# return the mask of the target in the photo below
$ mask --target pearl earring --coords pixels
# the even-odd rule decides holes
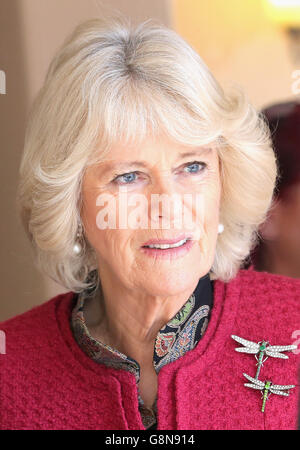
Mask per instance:
[[[82,238],[82,226],[80,222],[76,237],[76,239],[75,243],[73,247],[73,251],[75,255],[80,255],[82,251],[82,242],[81,244]]]
[[[218,233],[221,234],[224,230],[224,226],[221,222],[218,226]]]

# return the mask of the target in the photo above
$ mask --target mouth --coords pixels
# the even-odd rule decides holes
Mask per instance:
[[[187,242],[188,241],[192,239],[190,238],[184,238],[179,240],[178,240],[175,242],[170,242],[173,240],[167,241],[160,241],[154,242],[150,244],[150,243],[147,245],[143,245],[142,248],[157,249],[161,250],[165,250],[169,249],[176,248],[184,246]]]
[[[192,248],[195,242],[195,240],[190,237],[181,237],[178,239],[169,240],[159,241],[149,241],[141,247],[142,252],[147,256],[157,259],[165,259],[167,260],[180,258],[186,256]]]

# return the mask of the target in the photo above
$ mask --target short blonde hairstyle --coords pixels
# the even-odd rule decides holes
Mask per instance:
[[[72,252],[80,222],[82,176],[87,167],[100,161],[111,145],[121,140],[124,144],[144,139],[150,132],[154,135],[163,132],[178,143],[194,146],[211,144],[217,148],[221,169],[222,194],[220,208],[220,222],[224,224],[225,230],[217,239],[214,261],[210,271],[210,279],[219,279],[226,282],[233,278],[259,239],[258,227],[264,221],[271,206],[277,171],[276,159],[271,144],[268,126],[263,116],[251,105],[242,89],[233,84],[226,94],[195,50],[175,32],[151,19],[133,27],[129,18],[119,17],[104,19],[93,19],[78,25],[51,62],[45,81],[32,107],[26,132],[24,153],[21,160],[17,204],[21,218],[34,250],[36,268],[66,288],[78,293],[99,283],[95,252],[85,238],[84,252],[78,256]]]

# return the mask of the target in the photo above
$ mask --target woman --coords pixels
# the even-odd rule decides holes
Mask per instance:
[[[266,124],[240,91],[225,94],[196,52],[173,31],[148,21],[134,28],[123,19],[104,21],[96,19],[80,25],[57,54],[51,64],[44,84],[33,107],[27,130],[24,154],[21,164],[18,203],[25,228],[35,251],[37,267],[69,290],[0,325],[7,335],[7,354],[3,358],[1,391],[2,405],[1,429],[248,429],[295,428],[297,419],[297,387],[291,389],[289,398],[272,394],[265,411],[261,412],[260,391],[243,386],[249,381],[243,374],[254,376],[257,356],[234,351],[240,345],[230,335],[236,335],[256,343],[264,339],[273,344],[291,345],[291,333],[299,326],[299,280],[239,268],[257,240],[257,228],[264,220],[271,203],[276,177],[276,164]],[[289,360],[271,357],[264,363],[258,381],[267,379],[281,385],[297,385],[295,345],[287,348]]]

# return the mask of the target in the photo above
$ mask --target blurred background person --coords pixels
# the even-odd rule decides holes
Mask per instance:
[[[300,103],[291,101],[272,105],[262,111],[268,121],[272,136],[273,145],[277,159],[279,173],[277,181],[277,186],[274,192],[273,206],[269,212],[268,218],[260,228],[259,232],[261,239],[252,253],[249,261],[255,270],[288,276],[295,278],[300,278]]]

